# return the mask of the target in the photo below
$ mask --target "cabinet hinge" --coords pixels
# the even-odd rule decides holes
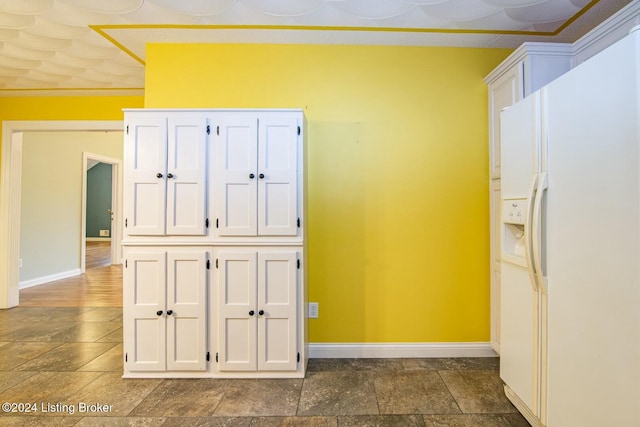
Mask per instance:
[[[208,259],[206,262],[206,269],[209,270],[210,268],[210,262]]]
[[[126,132],[128,136],[129,133],[129,125],[126,126]]]
[[[128,353],[125,353],[125,362],[129,361],[128,360]]]
[[[216,269],[220,268],[219,267],[219,261],[218,263],[219,259],[216,259]]]
[[[216,228],[219,228],[219,219],[216,219]]]
[[[125,268],[128,268],[128,260],[125,259]]]
[[[297,362],[300,362],[300,354],[298,351],[297,356]]]
[[[125,218],[125,229],[128,225],[128,220],[129,219]]]
[[[210,135],[210,125],[207,125],[206,129],[207,135]]]
[[[301,264],[299,258],[297,261],[297,269],[300,269]]]
[[[301,129],[299,125],[297,128],[297,135],[300,135],[301,133]]]
[[[218,362],[219,361],[218,354],[217,352],[216,354],[216,362]]]
[[[300,218],[297,218],[297,227],[300,228],[301,226],[301,222]]]
[[[210,219],[206,218],[205,223],[205,227],[208,228],[209,228],[209,220]]]
[[[219,135],[220,135],[220,128],[218,125],[216,128],[216,134]]]
[[[210,361],[210,352],[207,352],[206,355],[206,361]]]

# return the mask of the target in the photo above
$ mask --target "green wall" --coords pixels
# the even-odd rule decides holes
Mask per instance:
[[[109,212],[112,207],[112,166],[105,163],[98,163],[87,171],[86,198],[86,237],[100,237],[100,230],[109,230],[109,238],[111,235],[111,216]]]

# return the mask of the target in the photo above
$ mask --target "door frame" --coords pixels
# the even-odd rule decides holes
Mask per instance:
[[[123,131],[123,121],[3,121],[2,126],[2,141],[0,167],[0,253],[5,255],[0,257],[0,309],[17,306],[19,302],[19,267],[18,262],[20,250],[20,205],[22,162],[22,140],[20,133],[30,131]]]
[[[81,273],[85,273],[86,269],[86,234],[87,184],[88,160],[95,160],[101,163],[110,164],[112,171],[112,182],[111,207],[112,213],[110,255],[111,265],[121,264],[121,250],[122,230],[120,226],[122,215],[122,209],[121,204],[122,196],[121,192],[122,188],[122,160],[87,152],[83,152],[83,174],[82,185],[81,246]]]

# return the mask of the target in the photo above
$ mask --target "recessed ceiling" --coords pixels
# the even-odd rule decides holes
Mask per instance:
[[[515,48],[525,41],[573,42],[626,5],[632,0],[276,0],[0,0],[0,96],[22,96],[30,94],[80,93],[141,94],[144,86],[145,47],[147,43],[182,42],[222,43],[288,43],[490,47]]]

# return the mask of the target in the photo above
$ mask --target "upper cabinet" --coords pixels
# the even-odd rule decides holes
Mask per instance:
[[[301,133],[302,119],[301,113],[295,115],[250,117],[229,115],[220,117],[215,125],[216,131],[212,139],[214,154],[213,184],[214,188],[215,231],[217,236],[223,237],[238,236],[298,236],[300,232],[301,212],[299,184],[301,167],[302,141]]]
[[[484,79],[488,86],[489,118],[489,154],[490,176],[492,180],[500,177],[500,112],[505,108],[512,105],[571,69],[573,49],[571,44],[537,43],[524,43]]]
[[[206,174],[207,144],[209,128],[206,117],[170,115],[130,115],[126,119],[125,169],[124,192],[125,203],[124,222],[126,235],[205,235],[208,222],[206,216]]]
[[[500,354],[500,302],[501,298],[500,235],[500,200],[501,176],[500,153],[500,116],[503,109],[509,107],[571,69],[572,61],[572,44],[536,43],[524,43],[484,79],[488,86],[490,191],[490,219],[491,223],[490,250],[491,255],[490,268],[490,333],[491,347]]]

